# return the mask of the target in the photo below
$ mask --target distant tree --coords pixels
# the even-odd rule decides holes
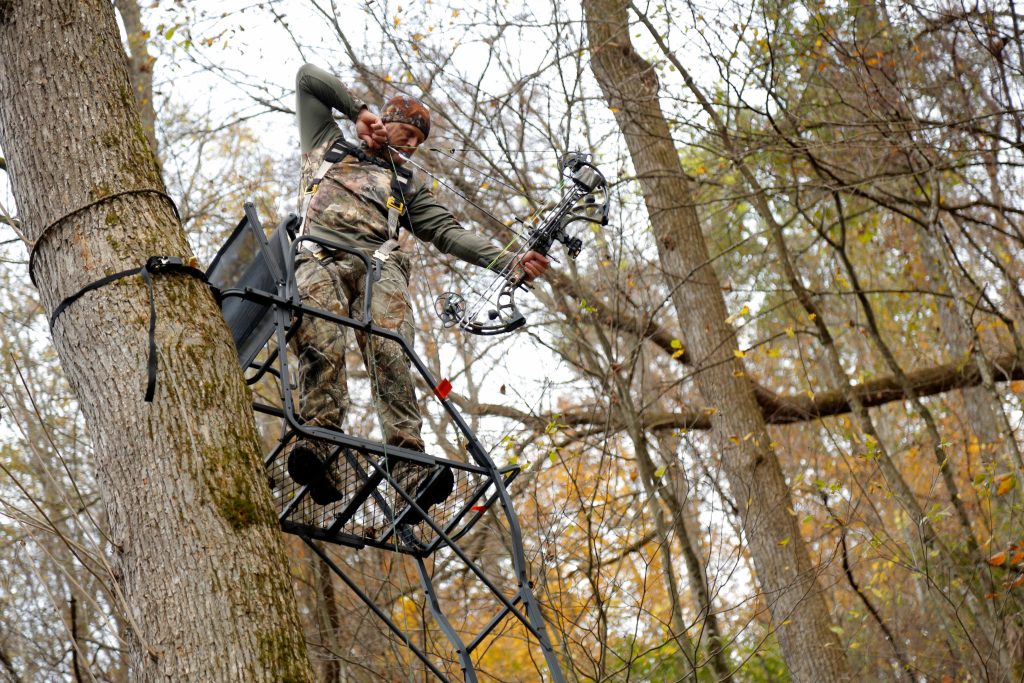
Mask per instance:
[[[703,399],[715,408],[710,424],[715,444],[723,453],[723,467],[738,506],[745,533],[785,658],[796,681],[845,680],[850,674],[832,622],[825,597],[793,514],[793,502],[761,411],[741,360],[734,355],[738,348],[734,331],[729,325],[720,283],[712,267],[689,183],[682,170],[669,128],[659,103],[659,84],[656,72],[633,48],[628,25],[628,3],[620,0],[584,0],[593,71],[624,135],[643,192],[662,269],[674,294],[673,301],[681,326],[686,332],[683,340],[698,371],[695,378]]]

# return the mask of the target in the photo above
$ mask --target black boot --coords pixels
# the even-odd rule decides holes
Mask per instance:
[[[446,500],[454,490],[454,476],[451,468],[441,465],[429,466],[411,462],[401,461],[392,466],[392,470],[395,481],[407,491],[420,508],[429,513],[430,508]],[[410,525],[418,523],[424,518],[415,510],[410,507],[404,516],[403,523]],[[405,500],[396,491],[396,511],[408,506]]]
[[[288,473],[295,483],[301,486],[308,486],[310,498],[318,505],[327,505],[341,500],[343,495],[333,474],[327,464],[332,449],[328,444],[301,439],[294,443],[288,455],[287,465]]]

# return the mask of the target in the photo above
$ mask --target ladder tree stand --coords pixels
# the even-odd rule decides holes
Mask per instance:
[[[254,411],[280,420],[280,435],[263,460],[282,531],[299,537],[438,680],[450,682],[453,668],[426,652],[325,550],[321,543],[361,550],[368,547],[404,554],[414,561],[428,610],[450,645],[464,682],[476,683],[481,646],[509,619],[518,622],[543,654],[549,682],[564,683],[565,677],[548,635],[544,618],[530,583],[521,530],[507,487],[520,471],[517,465],[498,468],[455,405],[407,340],[391,330],[376,326],[369,316],[376,263],[358,251],[314,237],[294,235],[300,219],[289,215],[268,238],[252,204],[245,204],[245,215],[206,272],[234,337],[239,360],[250,386],[264,379],[277,386],[280,405],[255,400]],[[297,367],[287,351],[289,340],[303,318],[314,317],[369,335],[397,342],[427,385],[435,388],[435,397],[465,446],[466,461],[438,457],[361,438],[335,429],[304,424],[293,396]],[[362,258],[367,268],[361,317],[346,317],[304,304],[297,292],[294,261],[303,247],[313,243]],[[437,553],[459,565],[491,602],[494,613],[470,633],[453,625],[425,562]],[[315,505],[306,486],[299,486],[289,477],[286,464],[289,448],[299,437],[331,445],[328,464],[344,497],[326,506]],[[450,468],[456,482],[452,495],[426,513],[391,474],[393,464],[400,461]],[[465,544],[488,510],[503,518],[507,554],[499,564],[509,569],[501,579],[487,574]]]

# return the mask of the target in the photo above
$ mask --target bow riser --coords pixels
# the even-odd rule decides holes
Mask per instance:
[[[515,265],[517,260],[530,251],[548,256],[555,242],[563,242],[570,258],[576,259],[582,248],[582,240],[568,234],[565,227],[573,222],[582,220],[596,223],[607,224],[609,200],[606,181],[598,169],[590,163],[590,155],[573,153],[563,158],[559,165],[564,176],[569,171],[573,185],[537,226],[530,229],[525,242],[515,256],[510,270],[502,272],[471,307],[461,295],[451,292],[443,293],[435,302],[435,309],[445,327],[458,326],[468,333],[484,336],[492,336],[510,332],[525,325],[527,320],[515,305],[514,294],[519,287],[525,288],[525,273]],[[597,190],[604,192],[601,221],[573,213],[574,209]]]

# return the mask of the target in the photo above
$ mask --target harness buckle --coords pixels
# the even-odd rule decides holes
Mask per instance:
[[[386,207],[389,209],[393,209],[397,211],[399,215],[404,214],[405,210],[405,204],[396,200],[393,196],[389,196],[386,203]]]

